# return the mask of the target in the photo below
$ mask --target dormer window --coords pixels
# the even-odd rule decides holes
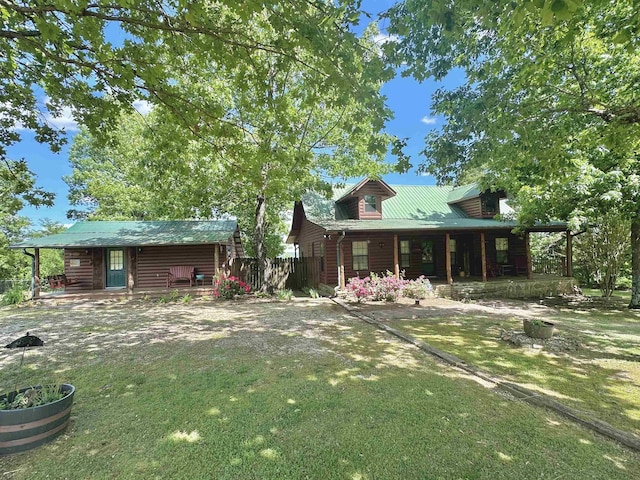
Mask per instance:
[[[365,213],[375,213],[378,211],[377,208],[377,197],[374,195],[365,195],[364,198],[364,204],[365,210],[364,208]]]

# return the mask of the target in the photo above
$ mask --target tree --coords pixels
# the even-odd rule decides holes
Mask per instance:
[[[353,46],[341,51],[334,61],[340,62],[345,54],[352,67],[351,89],[345,89],[310,66],[312,58],[300,49],[292,59],[264,52],[250,55],[233,67],[203,63],[196,59],[186,59],[188,75],[178,78],[175,89],[196,102],[213,105],[225,114],[222,119],[207,118],[196,124],[191,135],[175,135],[176,112],[160,106],[136,126],[127,122],[114,140],[117,146],[105,156],[100,148],[94,149],[80,137],[72,149],[73,174],[69,179],[74,201],[85,199],[97,206],[96,214],[112,216],[117,212],[109,208],[108,198],[120,213],[131,198],[134,204],[155,216],[194,218],[223,214],[237,215],[242,226],[252,228],[254,255],[259,258],[268,289],[270,276],[268,257],[275,251],[266,249],[281,225],[280,215],[308,190],[327,190],[327,178],[362,175],[377,176],[395,167],[383,161],[390,146],[398,157],[396,168],[405,170],[409,164],[401,152],[402,142],[383,132],[384,124],[391,114],[379,92],[382,82],[393,74],[371,41],[374,31],[361,41],[352,36]],[[267,44],[276,32],[264,30],[262,25],[248,23],[247,28],[259,28]],[[96,168],[96,162],[105,165],[103,169]]]
[[[442,130],[428,135],[424,152],[429,161],[421,167],[443,181],[452,180],[470,170],[482,170],[484,186],[504,189],[512,193],[520,206],[519,221],[525,224],[557,218],[567,219],[574,228],[589,223],[590,218],[623,216],[630,220],[633,288],[630,308],[640,308],[640,149],[640,101],[637,95],[640,55],[637,51],[639,14],[631,1],[605,2],[582,2],[573,0],[510,2],[485,2],[466,0],[458,2],[405,0],[390,11],[391,32],[402,37],[395,47],[396,62],[406,62],[406,72],[421,80],[428,77],[441,78],[454,69],[463,69],[467,83],[451,90],[441,89],[434,95],[432,109],[449,120]]]
[[[574,245],[575,256],[578,264],[587,271],[591,278],[588,278],[589,283],[594,283],[598,285],[604,297],[610,297],[615,289],[618,278],[625,264],[625,260],[629,257],[629,225],[626,218],[607,217],[602,219],[596,224],[590,225],[583,234],[577,236]]]
[[[343,40],[350,44],[349,24],[359,17],[359,1],[329,2],[318,0],[295,2],[272,0],[257,2],[238,2],[234,0],[203,1],[169,0],[162,2],[147,0],[88,3],[80,0],[22,1],[0,0],[2,23],[0,30],[0,160],[6,160],[6,147],[21,140],[19,126],[34,130],[39,141],[48,143],[55,152],[66,139],[50,123],[50,118],[67,106],[72,108],[74,117],[100,138],[114,126],[122,109],[130,109],[133,102],[144,99],[173,111],[183,128],[194,129],[197,125],[194,119],[220,118],[225,114],[212,104],[200,105],[174,87],[176,77],[188,74],[186,58],[206,64],[221,66],[234,66],[250,55],[262,52],[297,62],[297,52],[304,51],[306,65],[340,88],[348,90],[351,67],[346,56],[336,61]],[[266,40],[260,33],[262,28],[274,33]],[[251,23],[258,28],[246,28]]]

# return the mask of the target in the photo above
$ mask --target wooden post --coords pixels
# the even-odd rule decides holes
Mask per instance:
[[[127,247],[126,250],[126,263],[127,285],[127,289],[128,293],[133,293],[134,288],[135,284],[134,268],[135,248],[137,247]]]
[[[34,251],[34,285],[33,298],[39,298],[40,294],[40,265],[39,248],[35,248]]]
[[[343,244],[341,241],[339,247],[340,259],[339,270],[340,276],[340,290],[344,290],[346,286],[345,274],[344,261],[344,253]]]
[[[487,275],[486,252],[486,246],[485,233],[481,231],[480,235],[481,251],[481,263],[482,281],[485,282],[487,281]]]
[[[220,268],[220,259],[219,257],[221,245],[219,244],[214,244],[214,276],[217,277],[219,276]]]
[[[525,247],[527,267],[527,279],[532,279],[532,261],[530,245],[530,233],[527,231],[525,234]]]
[[[394,251],[393,256],[394,254],[394,274],[396,279],[399,279],[400,270],[399,266],[398,249],[398,236],[394,235],[393,247]]]
[[[445,237],[445,255],[446,269],[447,281],[450,286],[453,282],[452,271],[451,259],[450,242],[450,234],[446,232]]]
[[[566,232],[566,277],[573,277],[572,268],[572,237],[571,233],[568,229]]]

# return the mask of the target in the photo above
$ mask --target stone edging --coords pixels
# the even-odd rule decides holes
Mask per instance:
[[[564,405],[547,395],[527,389],[519,385],[505,381],[497,377],[491,375],[455,356],[432,346],[408,334],[384,324],[369,316],[359,312],[339,298],[331,298],[333,302],[339,305],[356,317],[413,345],[446,363],[493,384],[498,388],[518,399],[533,405],[546,407],[560,415],[596,432],[615,440],[636,451],[640,451],[640,438],[633,434],[616,428],[609,424],[593,417],[587,412],[580,411]]]

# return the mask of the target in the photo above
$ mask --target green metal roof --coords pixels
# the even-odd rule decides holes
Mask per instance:
[[[309,193],[302,198],[306,216],[309,220],[329,231],[333,231],[438,230],[457,230],[472,229],[479,230],[512,229],[519,225],[513,220],[506,221],[487,219],[470,218],[455,203],[465,199],[478,197],[481,193],[477,186],[475,184],[457,187],[447,186],[423,186],[389,185],[397,194],[383,201],[382,206],[383,218],[379,220],[359,220],[349,219],[350,212],[344,203],[334,203],[355,186],[347,185],[340,188],[334,188],[332,200],[326,200],[320,194]],[[545,231],[552,230],[560,231],[566,229],[566,224],[562,222],[550,222],[546,224],[538,224],[529,230],[541,229]]]
[[[464,185],[450,189],[447,201],[449,203],[456,203],[465,200],[479,197],[482,193],[476,184],[471,184],[467,185]]]
[[[453,188],[449,186],[399,186],[391,187],[397,192],[395,196],[384,201],[382,205],[383,219],[452,219],[467,218],[463,211],[456,207],[448,204],[448,197]]]
[[[86,221],[77,223],[62,233],[39,238],[34,238],[11,246],[11,248],[21,248],[108,247],[184,245],[227,243],[237,229],[237,222],[233,220],[219,220],[215,221]]]

